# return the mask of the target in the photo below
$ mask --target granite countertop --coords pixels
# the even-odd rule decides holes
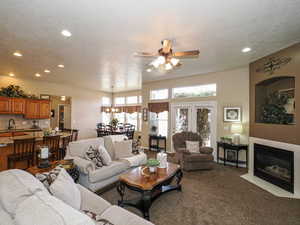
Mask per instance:
[[[4,133],[17,132],[31,132],[42,131],[42,129],[38,128],[39,129],[27,128],[28,129],[22,128],[24,129],[6,129],[0,130],[0,133]]]
[[[24,131],[25,135],[12,137],[0,137],[0,148],[2,144],[3,145],[13,144],[13,141],[19,139],[36,138],[36,141],[42,141],[44,136],[44,133],[40,131],[36,131],[38,132],[25,132]],[[61,138],[69,136],[71,136],[71,133],[69,132],[60,132],[56,135],[61,135]]]

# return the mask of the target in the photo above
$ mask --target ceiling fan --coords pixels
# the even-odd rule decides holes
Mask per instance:
[[[167,39],[161,41],[162,46],[163,47],[159,49],[157,53],[137,52],[134,55],[138,57],[157,57],[149,64],[148,65],[146,71],[150,73],[153,69],[157,69],[161,71],[168,71],[172,69],[176,68],[182,65],[179,59],[177,58],[194,57],[198,57],[200,52],[199,51],[199,50],[186,51],[178,52],[173,52],[172,47],[172,41]]]

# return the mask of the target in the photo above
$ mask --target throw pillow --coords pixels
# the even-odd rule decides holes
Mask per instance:
[[[197,141],[186,141],[186,148],[189,152],[193,153],[197,153],[201,152],[199,150],[199,142]]]
[[[99,152],[98,149],[96,149],[91,146],[90,146],[88,150],[86,151],[85,156],[86,159],[92,161],[94,164],[96,168],[96,169],[101,168],[104,164],[101,157]]]
[[[75,209],[79,210],[81,205],[81,195],[80,191],[70,175],[67,173],[65,169],[61,169],[61,170],[54,182],[50,185],[49,189],[52,195],[57,198],[61,200],[67,204]]]
[[[119,159],[131,157],[133,156],[132,149],[132,140],[125,140],[127,141],[115,142],[114,141],[115,155],[116,159]]]
[[[38,180],[42,183],[43,183],[46,188],[49,189],[50,185],[54,182],[59,174],[63,168],[62,165],[58,165],[53,169],[51,171],[42,173],[38,173],[35,175]]]
[[[96,221],[97,223],[97,225],[113,225],[112,223],[105,219],[101,218],[101,216],[93,212],[87,210],[83,210],[84,213],[92,219]]]
[[[105,148],[105,147],[101,145],[98,147],[98,151],[102,160],[103,164],[107,166],[111,164],[112,162],[112,160],[109,154]]]

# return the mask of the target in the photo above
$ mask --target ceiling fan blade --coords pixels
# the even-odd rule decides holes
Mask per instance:
[[[159,55],[157,53],[153,53],[141,52],[136,52],[135,51],[134,56],[139,57],[155,57]]]
[[[162,52],[166,54],[168,54],[171,50],[172,44],[171,40],[166,40],[168,39],[162,41],[163,48],[162,46]]]
[[[199,50],[194,50],[190,51],[186,51],[178,52],[174,52],[173,55],[175,57],[195,57],[199,56],[200,52]]]

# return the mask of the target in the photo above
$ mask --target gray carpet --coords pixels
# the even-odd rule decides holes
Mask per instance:
[[[239,225],[300,225],[300,200],[289,199],[285,198],[278,198],[241,178],[239,177],[247,171],[244,169],[237,169],[233,167],[226,167],[216,164],[214,169],[210,171],[205,171],[185,172],[182,182],[183,188],[183,192],[173,191],[162,196],[153,203],[150,212],[150,218],[153,223],[157,225]],[[100,195],[113,204],[117,204],[119,196],[115,188],[114,188]],[[131,198],[137,196],[137,193],[126,190],[126,197]],[[133,208],[125,207],[130,211],[135,213],[141,215],[139,211]]]

